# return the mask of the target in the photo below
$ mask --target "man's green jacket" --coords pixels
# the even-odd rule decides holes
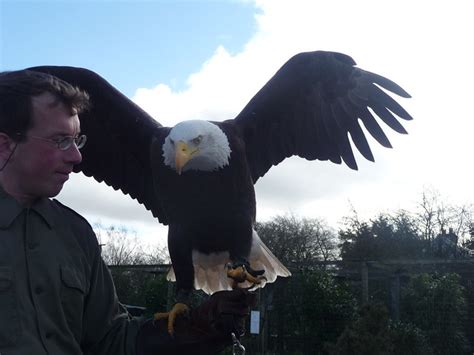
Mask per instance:
[[[100,248],[92,228],[84,218],[55,200],[42,198],[29,208],[25,208],[0,188],[0,355],[48,354],[52,355],[99,354],[134,354],[136,336],[143,320],[130,318],[118,301],[111,276],[100,255]]]

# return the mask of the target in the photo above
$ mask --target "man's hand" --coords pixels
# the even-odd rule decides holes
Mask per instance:
[[[195,354],[216,354],[232,343],[231,333],[233,332],[237,337],[245,331],[245,320],[256,300],[256,295],[242,289],[236,289],[231,291],[221,291],[214,294],[205,302],[191,311],[188,318],[177,318],[175,325],[175,333],[173,337],[168,334],[166,321],[148,321],[142,327],[137,338],[137,355]]]
[[[192,311],[191,315],[193,324],[198,327],[204,330],[217,332],[230,337],[230,333],[232,332],[239,336],[245,332],[245,318],[249,315],[251,307],[255,305],[256,297],[254,294],[242,289],[236,289],[231,291],[223,291],[217,292],[211,296],[209,300]]]

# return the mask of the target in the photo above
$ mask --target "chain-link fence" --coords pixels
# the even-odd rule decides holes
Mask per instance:
[[[316,263],[304,270],[294,271],[292,278],[280,279],[258,291],[258,303],[254,310],[258,312],[258,334],[247,333],[243,340],[248,354],[438,354],[472,354],[474,341],[474,262],[469,259],[461,260],[410,260]],[[167,265],[155,265],[139,266],[111,266],[119,298],[124,304],[145,307],[147,315],[169,308],[173,303],[174,285],[166,281]],[[198,292],[196,302],[202,301],[206,296]],[[364,304],[376,305],[363,308]]]

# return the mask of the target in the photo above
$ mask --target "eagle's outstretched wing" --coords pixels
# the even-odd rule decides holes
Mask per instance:
[[[136,199],[152,212],[162,223],[167,224],[167,219],[159,200],[159,191],[155,192],[161,186],[154,186],[153,177],[150,164],[150,148],[153,139],[164,140],[170,129],[163,127],[145,112],[101,77],[88,69],[62,66],[43,66],[28,69],[31,70],[49,73],[87,92],[91,99],[91,109],[81,114],[81,132],[88,136],[87,144],[81,151],[83,155],[83,161],[74,169],[94,178],[99,182],[103,181],[117,190],[118,189]]]
[[[359,124],[359,119],[373,137],[383,146],[391,147],[390,142],[368,108],[372,109],[375,114],[394,130],[400,133],[407,133],[392,112],[404,120],[410,120],[411,116],[394,100],[376,85],[403,97],[411,97],[403,89],[393,82],[379,75],[354,67],[355,63],[349,56],[338,53],[318,51],[298,54],[289,60],[274,76],[252,99],[234,121],[241,130],[245,140],[247,158],[254,182],[272,167],[286,158],[295,155],[311,160],[329,160],[335,163],[341,163],[341,158],[351,169],[358,169],[347,133],[349,133],[356,147],[366,159],[373,161],[373,156],[365,136]]]
[[[390,142],[368,108],[372,109],[386,124],[399,133],[407,133],[393,114],[407,120],[412,118],[402,107],[378,86],[404,97],[410,97],[401,87],[386,78],[354,67],[355,62],[344,54],[319,51],[299,54],[290,59],[252,99],[235,119],[227,121],[236,125],[245,142],[247,159],[254,183],[272,167],[291,155],[298,155],[307,159],[329,160],[336,163],[343,161],[351,168],[357,169],[348,134],[362,155],[369,160],[375,160],[359,123],[359,119],[373,137],[383,146],[390,147]],[[96,73],[82,68],[48,66],[31,68],[37,71],[47,72],[87,91],[91,97],[92,109],[81,115],[81,130],[90,138],[83,152],[83,161],[76,169],[130,195],[145,205],[164,224],[168,223],[165,213],[161,205],[159,189],[166,188],[166,183],[156,182],[151,169],[150,152],[153,140],[160,147],[170,129],[163,127]]]

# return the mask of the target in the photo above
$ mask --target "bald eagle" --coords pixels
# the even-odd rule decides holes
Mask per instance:
[[[372,112],[396,132],[407,133],[396,117],[410,121],[411,116],[381,88],[405,98],[411,97],[400,86],[384,77],[358,68],[352,58],[340,53],[318,51],[297,54],[284,64],[234,119],[218,122],[193,120],[182,122],[173,127],[164,127],[97,74],[86,69],[60,66],[47,66],[31,68],[36,71],[47,72],[87,91],[91,98],[93,108],[81,116],[81,131],[88,136],[88,143],[83,150],[83,161],[76,169],[129,195],[149,209],[160,222],[169,226],[168,243],[173,270],[177,283],[177,301],[185,303],[193,288],[201,288],[210,293],[233,286],[227,274],[237,281],[256,284],[274,281],[277,276],[289,276],[289,272],[260,240],[254,229],[256,210],[254,185],[268,170],[294,154],[309,160],[327,160],[339,164],[343,161],[350,168],[357,169],[348,134],[361,154],[370,161],[375,160],[360,124],[384,147],[392,147]],[[223,272],[224,265],[230,262],[232,266],[227,273]]]

